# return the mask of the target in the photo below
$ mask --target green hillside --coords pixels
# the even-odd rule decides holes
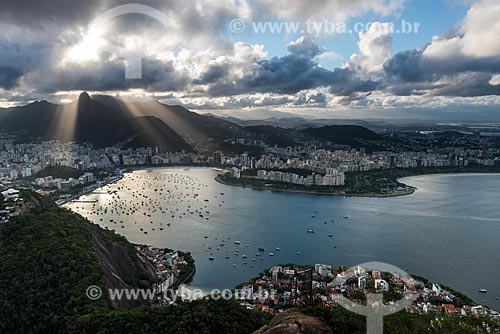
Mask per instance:
[[[51,176],[54,178],[58,178],[67,179],[71,178],[78,179],[84,173],[77,169],[65,166],[50,166],[46,168],[31,176],[26,178],[26,180],[31,181],[37,178],[41,178]]]
[[[116,271],[127,284],[119,287],[149,287],[154,280],[139,264],[134,246],[121,237],[94,224],[75,214],[47,203],[44,199],[35,194],[28,202],[39,204],[31,207],[38,207],[6,224],[0,224],[0,333],[170,333],[250,333],[266,322],[263,314],[249,311],[232,302],[200,301],[192,304],[155,308],[146,305],[126,304],[113,305],[110,300],[104,298],[94,301],[86,297],[86,290],[89,286],[114,287],[108,267],[94,250],[97,242],[106,246],[106,253],[120,257],[119,261],[113,261],[113,265],[123,264]]]

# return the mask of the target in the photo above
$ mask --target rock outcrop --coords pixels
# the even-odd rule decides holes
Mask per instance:
[[[283,312],[275,317],[265,326],[253,333],[256,334],[331,334],[331,330],[323,323],[319,319],[305,315],[296,309],[292,309]]]

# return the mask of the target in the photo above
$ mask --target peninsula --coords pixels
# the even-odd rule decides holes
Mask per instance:
[[[468,165],[469,166],[441,167],[397,168],[360,172],[345,172],[345,182],[341,185],[332,185],[328,186],[314,184],[315,174],[308,170],[284,170],[267,172],[248,169],[243,171],[225,170],[216,177],[217,182],[227,185],[251,188],[258,190],[268,190],[282,192],[300,193],[335,196],[374,197],[392,197],[410,195],[417,189],[400,181],[401,178],[413,176],[435,174],[500,173],[500,166]],[[299,184],[288,181],[291,175],[301,175],[305,175],[306,179],[313,180],[308,183]],[[324,178],[323,174],[318,176]]]

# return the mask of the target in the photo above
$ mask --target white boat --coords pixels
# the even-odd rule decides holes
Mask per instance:
[[[280,248],[278,247],[274,248],[278,251],[280,251]]]
[[[479,292],[482,293],[487,293],[487,290],[485,289],[479,289]]]
[[[274,253],[270,252],[272,253],[269,253],[269,256],[274,256]]]

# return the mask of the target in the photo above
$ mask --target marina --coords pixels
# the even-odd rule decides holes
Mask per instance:
[[[68,203],[66,206],[106,228],[126,236],[130,242],[190,251],[195,259],[197,270],[191,284],[196,287],[211,288],[231,288],[269,267],[281,263],[353,265],[370,261],[381,261],[390,263],[464,292],[478,301],[495,306],[499,302],[494,298],[500,295],[500,289],[493,283],[500,273],[496,263],[500,262],[500,248],[494,236],[500,233],[500,216],[495,200],[496,192],[500,184],[500,176],[491,175],[483,176],[429,176],[415,177],[405,181],[419,189],[414,195],[398,198],[334,198],[311,195],[264,192],[219,184],[214,179],[218,172],[208,168],[194,168],[188,169],[166,168],[135,171],[124,175],[123,179],[79,198],[80,201],[98,201],[93,203]],[[445,252],[451,252],[453,261],[435,257]],[[479,197],[473,190],[481,186],[482,192]],[[451,195],[445,195],[443,190],[452,188]],[[488,293],[479,292],[478,287],[486,289]],[[275,210],[286,205],[288,210]]]

